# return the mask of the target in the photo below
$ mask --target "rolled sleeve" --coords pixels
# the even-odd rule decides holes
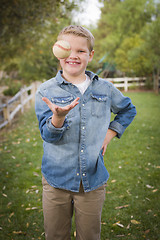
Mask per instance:
[[[124,133],[125,129],[121,124],[116,121],[112,121],[109,126],[109,130],[110,129],[116,132],[117,132],[117,136],[115,137],[121,138],[122,134]]]
[[[62,127],[60,128],[58,128],[54,127],[54,126],[51,122],[52,117],[49,117],[46,121],[48,131],[49,131],[56,134],[63,134],[64,131],[69,128],[68,121],[67,123],[67,118],[66,118]]]
[[[121,92],[112,85],[112,95],[111,99],[112,99],[111,107],[111,111],[116,115],[113,121],[110,123],[109,128],[114,131],[117,132],[117,137],[120,138],[124,132],[126,128],[130,125],[136,115],[136,109],[134,105],[132,103],[130,98],[129,97],[125,97]]]

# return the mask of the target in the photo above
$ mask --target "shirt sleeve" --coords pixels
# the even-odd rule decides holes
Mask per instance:
[[[111,111],[116,115],[113,121],[110,123],[109,128],[114,131],[117,132],[117,137],[120,138],[124,132],[126,128],[130,125],[136,115],[136,109],[134,105],[132,103],[130,98],[129,97],[125,97],[117,88],[112,85],[111,96]]]
[[[67,116],[65,119],[63,126],[60,128],[56,128],[52,125],[51,120],[53,114],[52,112],[47,105],[42,99],[44,96],[43,92],[39,90],[37,90],[35,100],[35,109],[36,115],[38,119],[39,123],[39,127],[42,139],[45,141],[50,143],[59,141],[62,137],[64,133],[69,127],[67,119]]]

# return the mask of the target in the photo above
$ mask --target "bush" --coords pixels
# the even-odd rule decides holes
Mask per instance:
[[[20,90],[22,86],[22,84],[20,83],[12,83],[9,87],[9,88],[3,91],[3,94],[6,96],[14,96],[19,90],[20,92]]]

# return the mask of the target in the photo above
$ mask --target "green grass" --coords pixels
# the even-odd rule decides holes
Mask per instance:
[[[159,199],[160,143],[160,129],[159,125],[160,121],[160,97],[148,92],[137,93],[133,92],[125,94],[130,97],[137,108],[137,116],[131,125],[126,131],[120,140],[115,138],[110,144],[105,155],[105,163],[110,175],[102,217],[102,232],[101,240],[114,240],[118,239],[131,240],[137,239],[138,240],[158,240],[160,235],[159,230],[160,228],[159,223],[160,219],[159,212]],[[0,133],[0,160],[1,158],[0,173],[1,178],[0,185],[0,239],[5,240],[21,240],[44,239],[42,203],[41,169],[41,160],[43,152],[41,140],[36,117],[34,113],[34,108],[30,108],[24,115],[20,115],[12,126],[4,129]],[[72,236],[75,229],[73,223]]]

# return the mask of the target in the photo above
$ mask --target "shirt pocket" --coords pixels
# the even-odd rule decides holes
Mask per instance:
[[[101,117],[105,115],[107,111],[107,106],[109,109],[110,103],[110,98],[108,96],[104,95],[95,94],[91,94],[92,100],[91,112],[93,116]]]
[[[65,97],[52,97],[51,100],[53,103],[61,107],[67,106],[67,105],[71,104],[71,103],[74,99],[74,97],[72,96],[69,96]],[[71,109],[67,115],[67,117],[71,117],[75,116],[75,111],[73,107],[72,111]]]

